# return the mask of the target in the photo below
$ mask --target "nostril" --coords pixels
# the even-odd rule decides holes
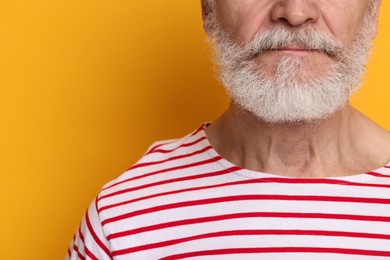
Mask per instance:
[[[278,20],[278,22],[282,24],[287,27],[295,27],[295,25],[292,25],[289,21],[289,20],[283,17],[280,17]]]
[[[286,25],[294,27],[302,25],[308,23],[314,23],[319,19],[320,15],[319,10],[317,4],[313,3],[309,3],[303,0],[286,0],[284,1],[279,1],[275,4],[271,10],[271,20],[275,23],[282,23]]]

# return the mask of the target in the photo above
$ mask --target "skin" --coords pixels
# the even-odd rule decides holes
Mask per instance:
[[[347,43],[353,40],[355,36],[361,29],[368,5],[368,0],[358,1],[355,0],[333,1],[325,0],[318,1],[308,0],[283,0],[279,1],[271,0],[252,0],[242,1],[226,0],[228,1],[215,0],[222,28],[230,33],[232,38],[237,42],[243,45],[247,44],[256,34],[276,24],[282,24],[287,27],[292,29],[304,26],[310,26],[327,35],[332,37],[341,43]],[[304,75],[311,76],[319,75],[323,70],[324,66],[329,66],[335,62],[323,52],[308,52],[298,48],[297,46],[287,46],[289,47],[275,51],[269,51],[255,59],[262,64],[264,74],[272,76],[275,71],[275,60],[285,55],[300,56],[306,63],[310,69],[303,72]],[[377,19],[378,9],[373,9],[371,15]],[[376,31],[375,29],[372,37],[375,37]]]
[[[285,176],[310,178],[324,177],[348,176],[367,172],[382,167],[390,161],[390,133],[379,126],[348,104],[329,118],[315,122],[306,122],[279,124],[268,124],[244,111],[232,101],[228,110],[207,129],[206,133],[215,150],[229,161],[243,168]],[[317,30],[329,35],[341,43],[347,45],[361,29],[365,15],[371,15],[376,22],[372,35],[372,39],[376,37],[378,16],[380,5],[380,0],[375,0],[373,8],[368,9],[369,0],[244,0],[214,0],[217,7],[217,14],[222,27],[229,32],[233,40],[240,44],[244,45],[252,39],[255,34],[276,24],[281,24],[293,30],[302,26],[311,26]],[[314,75],[319,74],[326,66],[330,66],[334,61],[324,53],[304,51],[292,45],[279,50],[267,52],[255,58],[270,67],[274,67],[276,58],[286,55],[298,55],[307,61],[308,71]],[[207,17],[209,10],[203,0],[203,17]]]

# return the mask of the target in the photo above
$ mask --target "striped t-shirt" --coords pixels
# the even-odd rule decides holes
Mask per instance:
[[[221,157],[210,145],[203,127],[179,140],[155,143],[141,160],[118,178],[105,185],[86,213],[69,249],[66,259],[136,259],[144,260],[167,259],[268,259],[276,260],[329,259],[355,260],[390,259],[390,164],[370,172],[346,177],[324,178],[301,178],[281,177],[273,174],[257,172],[239,168]]]

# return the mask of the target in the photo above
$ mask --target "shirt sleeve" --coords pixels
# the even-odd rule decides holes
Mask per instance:
[[[76,260],[80,259],[82,260],[86,259],[97,260],[108,260],[113,258],[109,249],[109,244],[104,233],[101,223],[99,215],[97,209],[96,198],[90,205],[82,220],[74,237],[69,247],[65,260]]]

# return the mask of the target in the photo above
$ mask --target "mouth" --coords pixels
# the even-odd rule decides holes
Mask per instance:
[[[272,50],[269,51],[280,51],[297,52],[318,52],[318,50],[310,49],[301,48],[297,47],[285,47],[276,49]]]
[[[306,48],[295,46],[284,46],[286,47],[282,47],[273,49],[263,49],[253,54],[251,58],[254,59],[263,54],[269,52],[276,52],[295,55],[303,55],[311,53],[322,53],[330,57],[334,57],[333,56],[331,53],[324,50],[314,49]]]
[[[273,52],[280,53],[284,55],[299,56],[304,56],[309,55],[313,53],[320,53],[327,54],[327,53],[321,50],[310,49],[291,47],[282,47],[284,48],[280,48],[271,50],[266,50],[266,52]]]

